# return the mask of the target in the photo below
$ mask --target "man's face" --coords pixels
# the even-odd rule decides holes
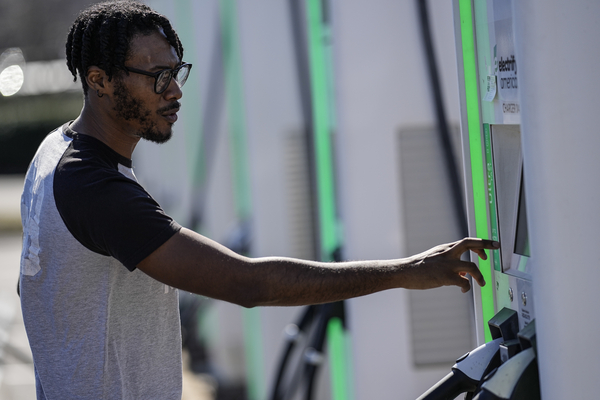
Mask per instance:
[[[182,92],[173,78],[167,89],[161,94],[155,93],[154,88],[155,79],[153,77],[134,73],[124,74],[114,77],[114,109],[118,118],[139,137],[158,143],[164,143],[172,137],[172,125],[177,119],[176,113],[179,109]],[[177,67],[181,63],[175,52],[162,33],[158,31],[149,35],[138,35],[133,38],[130,45],[130,55],[125,64],[129,67],[151,72]]]

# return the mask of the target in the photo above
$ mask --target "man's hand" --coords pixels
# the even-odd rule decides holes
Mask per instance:
[[[484,260],[488,259],[484,249],[497,249],[501,246],[495,241],[473,238],[466,238],[456,242],[439,245],[419,254],[410,257],[411,261],[404,270],[405,288],[412,289],[428,289],[443,286],[455,285],[461,287],[463,293],[470,291],[470,282],[466,275],[471,275],[480,286],[485,286],[485,281],[480,271],[475,263],[461,260],[461,256],[468,250],[475,252]]]

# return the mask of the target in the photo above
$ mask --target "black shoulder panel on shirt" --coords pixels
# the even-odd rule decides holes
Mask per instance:
[[[119,172],[119,163],[124,164],[128,161],[103,143],[90,136],[76,134],[68,149],[64,153],[56,168],[53,185],[55,201],[62,219],[73,236],[84,246],[90,250],[100,254],[116,258],[130,270],[134,270],[136,265],[164,243],[182,227],[165,214],[159,205],[138,183]]]

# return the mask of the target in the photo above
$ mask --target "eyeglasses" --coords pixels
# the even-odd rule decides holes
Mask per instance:
[[[153,73],[129,67],[123,66],[126,71],[140,74],[150,76],[155,78],[154,91],[158,94],[162,94],[169,86],[173,77],[180,87],[184,85],[189,75],[192,65],[193,64],[185,63],[173,69],[166,69]]]

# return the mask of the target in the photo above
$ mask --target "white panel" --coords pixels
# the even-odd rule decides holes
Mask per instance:
[[[596,66],[600,64],[600,54],[598,50],[600,2],[593,0],[580,0],[568,2],[553,0],[523,0],[514,2],[514,20],[521,100],[523,149],[532,257],[535,263],[533,282],[542,394],[543,400],[586,398],[595,398],[600,391],[600,381],[597,373],[600,369],[600,348],[597,344],[600,321],[595,315],[600,299],[598,284],[600,280],[600,256],[597,250],[597,229],[600,224],[598,205],[600,198],[600,168],[598,124],[598,97],[600,82]]]
[[[303,131],[293,52],[288,2],[271,0],[259,2],[238,2],[239,6],[238,14],[244,89],[245,118],[248,140],[253,202],[253,214],[255,233],[255,242],[253,248],[256,255],[289,255],[291,246],[287,198],[285,189],[287,177],[285,172],[286,156],[285,147],[288,134]]]
[[[397,153],[397,133],[401,128],[436,124],[416,8],[414,1],[378,0],[366,2],[361,0],[334,0],[333,25],[335,82],[338,113],[339,194],[344,226],[344,241],[345,257],[352,259],[390,258],[408,255],[401,189],[402,181]],[[415,368],[412,355],[408,292],[393,291],[350,301],[348,309],[353,341],[356,399],[413,400],[448,372],[447,368]],[[435,45],[450,123],[459,121],[456,63],[451,2],[428,2]]]

